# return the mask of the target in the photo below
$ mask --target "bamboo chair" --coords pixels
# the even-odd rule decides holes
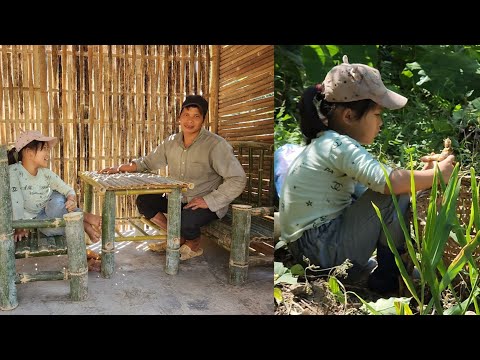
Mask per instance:
[[[7,147],[0,144],[0,310],[12,310],[18,306],[16,285],[35,281],[70,280],[70,298],[75,301],[85,300],[87,296],[88,271],[83,226],[83,213],[79,212],[70,213],[61,218],[38,220],[20,220],[12,221],[12,210],[8,170]],[[15,260],[19,258],[25,258],[43,256],[60,255],[68,253],[68,269],[58,271],[45,271],[33,273],[16,273]],[[37,229],[46,227],[66,227],[66,236],[44,237]],[[13,238],[14,228],[30,228],[32,232],[28,238],[15,243]]]
[[[247,183],[244,191],[234,202],[231,206],[228,213],[222,219],[214,221],[202,229],[203,234],[230,252],[229,269],[229,280],[231,284],[238,285],[243,284],[247,279],[249,265],[264,265],[273,263],[274,218],[273,161],[273,145],[259,142],[245,141],[231,141],[235,154],[244,168],[247,176]]]

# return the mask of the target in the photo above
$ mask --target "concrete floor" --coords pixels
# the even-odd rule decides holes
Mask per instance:
[[[250,267],[248,281],[244,286],[228,285],[228,265],[229,253],[211,241],[202,239],[203,255],[180,263],[179,273],[174,276],[164,273],[165,255],[148,251],[147,242],[121,242],[116,244],[116,272],[111,279],[103,279],[98,272],[89,272],[88,299],[82,302],[72,302],[69,298],[69,285],[67,281],[48,281],[17,284],[18,307],[10,311],[0,311],[0,315],[42,314],[46,315],[61,314],[178,314],[189,314],[193,315],[208,314],[240,314],[273,315],[273,265],[267,266]],[[66,264],[67,256],[50,256],[16,260],[17,272],[28,272],[54,270],[61,270]],[[88,247],[99,253],[100,244],[95,244]]]

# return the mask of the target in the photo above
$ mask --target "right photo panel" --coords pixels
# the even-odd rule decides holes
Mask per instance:
[[[478,248],[480,221],[479,189],[480,155],[480,45],[275,45],[274,182],[279,211],[275,215],[274,298],[276,315],[471,315],[480,314],[478,302],[480,253]]]

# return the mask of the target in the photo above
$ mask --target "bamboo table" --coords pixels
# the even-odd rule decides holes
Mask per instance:
[[[149,173],[135,173],[101,174],[94,172],[82,172],[78,174],[84,182],[84,211],[91,212],[93,196],[93,191],[105,195],[102,211],[102,250],[101,273],[103,278],[110,278],[114,272],[115,233],[116,195],[132,195],[149,194],[168,193],[168,214],[166,262],[165,272],[172,275],[177,274],[179,265],[181,207],[182,191],[193,188],[193,184],[183,182]],[[165,238],[165,235],[149,236],[128,237],[129,241],[141,241]]]

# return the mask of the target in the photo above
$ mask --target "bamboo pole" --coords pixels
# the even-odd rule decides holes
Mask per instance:
[[[18,306],[17,295],[15,283],[15,248],[13,236],[13,230],[11,222],[12,214],[10,188],[7,154],[7,145],[0,145],[0,235],[0,310],[12,310]]]
[[[6,124],[2,126],[1,125],[0,142],[1,143],[5,144],[7,143],[8,135],[7,127],[5,119],[4,109],[5,109],[4,105],[3,78],[3,65],[2,56],[0,56],[0,117],[2,124]]]
[[[232,221],[232,248],[230,253],[229,270],[229,280],[232,285],[239,285],[246,282],[248,274],[248,264],[249,246],[251,222],[250,205],[232,205],[232,212],[233,216]]]
[[[211,99],[212,101],[210,88],[211,80],[211,50],[212,46],[208,45],[206,46],[205,55],[205,74],[204,79],[202,84],[203,92],[209,102],[210,106],[211,106]],[[208,119],[207,117],[209,128],[210,126],[211,121],[215,121],[216,120],[211,118],[211,112],[208,113]]]
[[[33,64],[33,53],[27,52],[27,63],[28,63],[27,67],[28,75],[27,74],[28,80],[28,92],[29,96],[28,97],[29,101],[25,115],[26,121],[24,126],[30,128],[30,122],[34,122],[34,113],[35,97],[33,71],[34,71]]]
[[[180,50],[179,46],[174,46],[174,54],[172,59],[173,69],[173,74],[174,78],[172,79],[174,83],[173,85],[174,91],[174,97],[173,118],[178,120],[179,116],[181,107],[183,100],[180,95],[180,81],[178,75],[180,72],[179,65],[180,67],[179,59],[180,55]],[[177,125],[175,122],[175,126],[171,126],[174,133],[178,131],[176,129]]]
[[[167,92],[167,97],[168,101],[167,106],[167,114],[165,118],[165,123],[167,126],[167,135],[170,135],[174,133],[176,128],[176,124],[177,118],[174,116],[176,115],[174,109],[175,105],[174,98],[174,79],[175,75],[174,70],[174,46],[169,44],[169,55],[167,59],[168,66],[167,81],[168,85]]]
[[[85,245],[83,222],[83,212],[73,212],[63,215],[66,225],[65,229],[66,233],[66,239],[68,251],[68,275],[70,279],[70,296],[73,301],[82,301],[87,299],[88,295],[88,270]]]
[[[106,106],[108,115],[107,124],[107,130],[105,134],[105,145],[106,149],[105,156],[108,160],[105,166],[112,166],[112,159],[114,158],[113,149],[112,138],[112,134],[114,134],[113,119],[114,119],[112,101],[112,94],[113,89],[112,80],[112,73],[111,75],[112,67],[112,46],[108,44],[108,49],[106,62],[106,69],[105,73],[106,77],[105,81]]]
[[[6,109],[8,116],[8,120],[13,124],[14,117],[13,114],[14,103],[13,102],[14,94],[13,87],[13,83],[11,67],[11,57],[7,52],[5,47],[4,46],[5,65],[7,70],[8,88],[8,94],[9,94],[8,98],[8,102],[9,103],[5,102]],[[15,128],[14,134],[18,132],[19,128]]]
[[[147,114],[145,122],[146,129],[147,133],[154,133],[153,128],[152,130],[153,124],[153,117],[152,113],[154,112],[152,104],[153,100],[152,85],[153,87],[152,70],[153,60],[151,60],[149,56],[146,61],[145,76],[145,88],[146,114]],[[146,46],[145,54],[150,56],[152,51],[152,46]]]
[[[50,71],[50,87],[52,90],[51,99],[53,110],[52,108],[53,131],[52,135],[58,137],[60,142],[63,142],[60,136],[61,132],[61,126],[59,120],[59,104],[60,88],[59,73],[58,69],[59,65],[58,56],[58,46],[52,45],[51,59],[51,63],[52,71]],[[55,148],[51,150],[53,154],[53,158],[62,158],[59,146],[55,146]],[[64,174],[60,172],[59,176],[64,179]],[[59,154],[56,156],[54,155]]]
[[[19,71],[17,57],[17,47],[16,45],[12,45],[12,74],[14,91],[13,93],[14,115],[15,122],[18,129],[20,121],[19,114],[19,93],[20,91],[18,78],[19,74]]]
[[[114,261],[115,239],[115,218],[116,208],[115,195],[114,191],[106,191],[103,205],[102,216],[102,252],[101,273],[103,278],[111,278],[114,272]]]
[[[69,129],[70,125],[63,123],[67,121],[69,117],[69,101],[67,101],[68,85],[67,74],[68,62],[67,47],[64,45],[62,45],[61,54],[61,65],[62,69],[61,80],[62,85],[61,88],[61,116],[62,122],[61,131],[59,139],[62,140],[66,139],[70,139],[69,135],[70,133]],[[59,153],[65,157],[67,150],[71,144],[65,145],[64,141],[60,141],[59,148]],[[65,164],[68,168],[68,161],[60,161],[60,173],[62,174],[62,178],[65,178]],[[71,143],[70,141],[67,143]]]
[[[47,135],[49,134],[49,110],[47,88],[47,73],[46,54],[44,45],[38,45],[38,53],[37,53],[39,65],[39,76],[40,84],[41,116],[41,120],[39,119],[42,123],[42,132]]]
[[[195,93],[200,95],[201,89],[201,60],[202,62],[201,53],[201,45],[195,45],[195,50],[196,66],[195,71],[196,69],[196,89]]]
[[[169,62],[170,46],[164,45],[163,48],[163,62],[161,77],[160,81],[162,85],[160,95],[160,106],[162,110],[163,128],[162,134],[162,138],[166,138],[170,133],[168,129],[168,105],[169,83],[169,75],[170,77],[169,68]]]
[[[85,212],[91,213],[92,211],[93,197],[93,188],[92,184],[86,181],[84,181],[84,202],[83,207]]]
[[[159,234],[157,235],[147,235],[123,236],[118,236],[115,238],[115,242],[130,241],[138,241],[159,240],[165,240],[167,239],[167,235],[163,234]]]
[[[258,167],[258,193],[257,206],[261,206],[262,205],[261,200],[262,202],[262,194],[263,178],[263,174],[264,154],[264,150],[260,150],[260,155]]]
[[[219,90],[220,74],[219,70],[220,66],[220,45],[213,45],[212,66],[212,80],[211,87],[210,110],[210,125],[212,133],[218,133],[218,123],[219,119],[218,115],[219,97]]]
[[[104,155],[104,147],[105,115],[106,98],[104,88],[105,90],[105,81],[103,47],[101,44],[99,47],[98,75],[97,90],[97,95],[99,110],[100,122],[99,127],[97,147],[96,149],[97,153],[96,154],[99,158],[99,165],[98,170],[106,167],[105,160],[101,160]]]
[[[135,83],[134,95],[135,105],[135,115],[136,121],[139,126],[136,126],[135,135],[141,145],[139,145],[138,153],[141,155],[144,155],[147,144],[146,145],[145,132],[145,128],[142,124],[142,98],[141,94],[142,84],[142,69],[141,46],[134,46],[133,51],[133,68]],[[137,59],[137,50],[140,51],[140,55]],[[162,108],[162,103],[159,107]]]
[[[64,227],[66,222],[61,218],[51,218],[49,219],[21,219],[12,221],[12,227],[17,229],[18,228],[26,228],[30,229],[41,228],[55,228]]]
[[[195,59],[194,54],[195,46],[190,44],[189,49],[190,54],[189,69],[189,79],[190,83],[189,94],[195,94],[196,92],[196,88],[194,72],[195,63]]]
[[[51,281],[66,280],[67,276],[64,271],[42,271],[34,273],[18,273],[15,278],[15,284],[21,284],[39,281]]]
[[[180,236],[181,206],[181,197],[182,197],[180,189],[175,189],[168,195],[168,208],[167,231],[166,265],[165,270],[166,274],[174,275],[178,273],[179,261]]]
[[[77,113],[78,125],[77,148],[77,156],[78,160],[77,165],[77,169],[80,171],[84,171],[85,167],[84,165],[85,161],[85,127],[88,126],[85,122],[84,110],[85,108],[84,93],[85,95],[84,87],[85,83],[84,79],[84,56],[83,45],[79,45],[77,55],[78,59],[77,72]]]
[[[78,52],[81,46],[73,44],[72,49],[71,64],[69,72],[70,80],[69,86],[71,95],[71,111],[73,138],[69,138],[73,140],[68,142],[72,145],[69,149],[69,156],[73,158],[68,169],[68,175],[74,171],[74,169],[80,169],[81,165],[80,153],[81,151],[81,140],[80,129],[81,125],[79,113],[80,93],[80,73],[79,69],[80,63]]]
[[[94,79],[92,75],[93,65],[93,47],[88,45],[87,54],[87,78],[85,83],[87,93],[86,94],[88,106],[88,133],[86,151],[85,158],[86,156],[85,166],[87,171],[98,166],[95,160],[95,153],[92,157],[92,152],[96,147],[97,145],[94,138],[94,131],[96,116],[96,107],[94,107],[93,96],[94,92]]]
[[[185,59],[187,54],[187,50],[186,46],[181,46],[180,68],[180,78],[179,83],[180,81],[180,87],[179,92],[183,101],[187,94],[185,88]]]

